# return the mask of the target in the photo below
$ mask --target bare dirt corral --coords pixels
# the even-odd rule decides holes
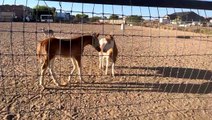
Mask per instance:
[[[57,24],[55,23],[50,24],[38,23],[0,23],[0,62],[1,66],[0,73],[0,93],[0,119],[6,118],[35,119],[61,119],[65,120],[70,119],[131,119],[166,119],[171,120],[194,119],[198,120],[203,119],[208,120],[212,118],[212,86],[211,79],[212,75],[211,71],[212,51],[212,38],[205,35],[186,32],[140,27],[131,27],[127,26],[124,32],[120,30],[120,26],[104,25]],[[39,69],[40,64],[37,63],[36,54],[36,45],[42,38],[43,34],[35,32],[41,28],[48,25],[55,31],[57,37],[71,38],[75,35],[71,33],[85,33],[98,32],[105,35],[109,33],[120,34],[115,36],[119,53],[118,60],[115,69],[116,77],[112,79],[111,75],[105,76],[98,66],[98,53],[90,46],[86,46],[83,56],[83,77],[85,81],[79,81],[78,76],[73,76],[69,87],[61,88],[57,88],[52,82],[47,73],[45,78],[46,86],[49,88],[43,91],[38,85]],[[69,74],[72,67],[70,59],[57,57],[55,68],[56,73],[61,82],[65,82]],[[180,39],[175,37],[178,35],[194,36],[189,39]]]

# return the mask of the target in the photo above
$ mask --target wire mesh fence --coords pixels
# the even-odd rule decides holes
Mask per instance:
[[[20,1],[16,0],[12,1],[1,0],[0,13],[0,75],[0,118],[3,119],[109,119],[211,119],[211,97],[211,79],[212,75],[211,71],[212,49],[211,39],[212,13],[209,6],[211,2],[204,1],[186,0],[180,4],[174,1],[167,5],[166,0],[160,4],[154,1],[113,1],[39,1]],[[60,40],[64,39],[68,40],[76,38],[78,36],[89,35],[95,33],[99,33],[99,39],[104,38],[108,35],[113,35],[115,41],[118,49],[118,53],[117,60],[115,64],[115,77],[112,76],[112,70],[110,65],[106,76],[104,70],[99,68],[99,53],[91,45],[84,48],[81,57],[82,80],[80,80],[77,71],[70,75],[73,65],[70,57],[65,58],[58,55],[55,60],[54,68],[56,77],[60,83],[69,83],[64,87],[55,85],[48,70],[44,76],[44,83],[47,89],[42,89],[39,83],[40,73],[42,64],[37,59],[37,55],[36,50],[39,42],[49,37],[51,29],[56,39]],[[199,3],[199,6],[191,4],[191,3]]]

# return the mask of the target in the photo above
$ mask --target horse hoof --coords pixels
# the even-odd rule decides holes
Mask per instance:
[[[41,85],[41,91],[43,91],[47,88],[45,86]]]
[[[64,84],[59,85],[62,87],[66,87],[70,84],[66,83]]]

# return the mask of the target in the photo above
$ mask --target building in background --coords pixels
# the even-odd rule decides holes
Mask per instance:
[[[30,21],[32,18],[32,9],[29,7],[28,7],[21,5],[0,5],[0,21]]]
[[[166,15],[166,16],[170,18],[172,24],[182,24],[193,23],[197,24],[205,21],[205,18],[199,15],[194,12],[190,11],[192,12],[177,12],[172,14]]]
[[[170,24],[171,22],[170,17],[167,15],[165,15],[165,16],[159,19],[159,22],[163,24]]]
[[[55,20],[58,22],[60,21],[61,22],[70,22],[73,18],[74,17],[69,14],[71,13],[63,12],[56,12]]]

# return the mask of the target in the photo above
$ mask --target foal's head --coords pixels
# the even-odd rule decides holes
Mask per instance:
[[[106,35],[105,37],[108,43],[109,43],[114,40],[114,39],[113,35]]]
[[[93,37],[92,41],[92,45],[99,53],[101,51],[99,41],[98,39],[99,33],[93,33],[92,35]]]

